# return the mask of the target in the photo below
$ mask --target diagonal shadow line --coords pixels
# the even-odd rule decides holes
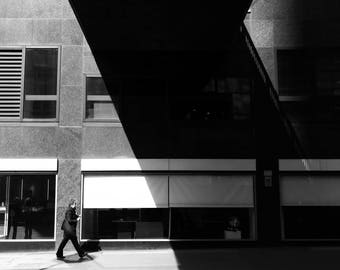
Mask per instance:
[[[62,262],[57,262],[57,263],[47,266],[48,267],[39,268],[39,270],[46,270],[53,267],[60,265],[61,265]]]

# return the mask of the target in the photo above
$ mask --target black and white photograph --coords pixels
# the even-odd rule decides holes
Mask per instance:
[[[340,0],[195,0],[0,0],[0,270],[7,270],[238,270],[305,270],[334,269],[339,263],[337,259],[340,253]]]

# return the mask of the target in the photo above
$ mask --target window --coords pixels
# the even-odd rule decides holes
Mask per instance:
[[[82,222],[82,239],[168,239],[169,208],[110,208],[108,209],[83,209],[83,217],[86,222]]]
[[[310,56],[305,50],[299,49],[294,49],[290,50],[277,50],[278,74],[278,79],[279,91],[280,95],[296,96],[303,95],[311,95],[313,88],[313,79],[314,75],[312,65],[313,62]]]
[[[25,54],[25,73],[24,96],[24,118],[29,119],[56,119],[57,111],[57,96],[58,74],[58,48],[27,48]]]
[[[192,96],[185,96],[190,86],[185,86],[182,90],[180,86],[176,86],[179,90],[172,103],[171,112],[173,120],[199,122],[199,126],[205,123],[220,121],[231,121],[250,120],[251,95],[251,80],[246,77],[215,77],[217,78],[212,78],[200,88],[195,89],[192,93]]]
[[[84,178],[82,208],[83,219],[82,226],[82,239],[194,239],[247,240],[255,239],[255,214],[253,190],[253,175],[151,175],[139,174],[135,175],[85,174]]]
[[[209,239],[232,240],[255,239],[254,224],[254,212],[253,179],[252,175],[197,175],[193,176],[187,175],[169,176],[169,201],[171,209],[171,239]]]
[[[340,70],[340,56],[338,48],[320,48],[316,49],[286,49],[277,51],[278,73],[278,81],[280,100],[284,102],[284,106],[291,120],[297,122],[334,122],[338,123],[340,118],[340,84],[339,80]]]
[[[86,120],[92,120],[107,121],[118,120],[118,116],[113,102],[111,97],[108,92],[106,86],[102,77],[96,76],[86,76],[86,109],[85,116]]]
[[[340,223],[338,218],[340,202],[340,177],[337,175],[329,175],[325,176],[319,175],[284,175],[280,177],[281,193],[281,202],[283,221],[283,239],[292,239],[340,239],[340,234],[339,229]]]
[[[83,217],[86,222],[82,222],[82,239],[150,239],[154,238],[161,239],[168,237],[169,208],[168,207],[168,187],[167,176],[157,175],[148,176],[144,175],[118,176],[114,175],[85,175],[84,180],[83,203]],[[100,198],[97,194],[101,194]]]
[[[29,47],[25,48],[0,49],[0,120],[14,121],[27,120],[56,120],[57,116],[59,69],[59,51],[58,47],[42,48],[36,48]]]
[[[174,80],[169,82],[169,124],[170,148],[174,156],[183,156],[192,158],[196,156],[214,158],[222,158],[226,156],[237,156],[241,153],[251,156],[253,151],[252,140],[253,142],[253,126],[251,114],[252,100],[252,79],[243,74],[228,74],[224,71],[219,74],[201,79],[194,78],[193,80],[189,81]]]
[[[56,183],[56,176],[52,174],[15,174],[11,175],[0,175],[0,240],[29,239],[54,239],[55,221],[55,205]]]
[[[171,239],[207,239],[230,240],[254,240],[254,235],[253,227],[254,219],[254,213],[252,208],[238,208],[226,207],[222,208],[216,207],[212,207],[206,208],[198,207],[192,208],[185,207],[181,208],[172,208],[171,213],[171,220],[172,224],[171,229]]]

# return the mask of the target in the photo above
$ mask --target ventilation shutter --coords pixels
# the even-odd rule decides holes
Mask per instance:
[[[0,120],[20,120],[21,88],[22,90],[23,53],[22,49],[0,49]]]

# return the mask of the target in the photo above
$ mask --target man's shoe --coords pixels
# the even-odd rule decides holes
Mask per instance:
[[[88,255],[89,254],[85,252],[80,255],[78,256],[81,258],[82,258]]]
[[[87,256],[87,252],[82,253],[84,254],[79,255],[80,258],[85,258],[83,257]]]
[[[63,260],[65,257],[66,256],[62,256],[56,255],[58,260]]]

